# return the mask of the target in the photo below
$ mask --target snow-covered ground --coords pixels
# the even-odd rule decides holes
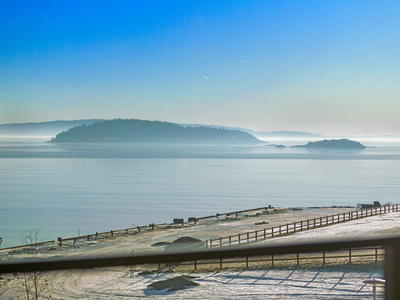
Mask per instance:
[[[54,272],[49,274],[50,279],[49,292],[53,299],[120,299],[150,297],[156,299],[290,299],[294,297],[298,299],[372,299],[372,288],[362,282],[368,278],[383,278],[383,271],[380,265],[375,266],[343,265],[328,268],[324,267],[308,269],[299,268],[283,269],[233,270],[226,270],[208,273],[184,273],[199,278],[191,279],[201,285],[172,292],[151,290],[148,286],[152,283],[181,275],[176,273],[161,273],[139,274],[139,270],[133,272],[127,267],[99,269],[80,271],[75,270]],[[259,242],[268,244],[298,241],[313,241],[323,239],[376,236],[386,234],[395,234],[400,232],[400,213],[390,213],[361,219],[296,233],[285,237],[279,237]],[[140,240],[145,240],[147,235],[148,240],[147,244],[176,237],[178,232],[180,236],[189,235],[198,237],[205,234],[214,237],[230,224],[229,222],[220,222],[216,224],[201,225],[179,230],[152,232],[140,236]],[[58,255],[77,255],[81,253],[89,254],[91,249],[97,254],[114,252],[121,254],[127,250],[116,251],[116,249],[125,249],[134,250],[138,241],[134,242],[127,237],[100,243],[96,245],[88,245],[87,248],[56,251]],[[334,211],[326,210],[305,210],[292,214],[279,214],[268,216],[268,226],[295,220],[307,219],[315,214],[322,216]],[[247,231],[256,219],[239,220],[235,228],[236,233]],[[378,288],[377,299],[383,299],[383,289]]]
[[[84,271],[68,271],[55,273],[50,288],[50,293],[53,299],[122,299],[150,297],[156,299],[290,299],[294,298],[299,299],[372,299],[372,288],[362,282],[363,280],[376,277],[381,278],[382,274],[379,270],[359,271],[342,271],[334,269],[323,269],[303,270],[299,269],[285,270],[274,269],[266,270],[243,270],[226,272],[198,273],[190,274],[199,277],[193,280],[201,285],[172,292],[150,290],[148,287],[151,283],[173,277],[178,275],[171,273],[156,273],[148,275],[138,275],[131,277],[129,269],[107,269],[100,272],[96,270]],[[383,297],[383,290],[378,288],[378,299]]]

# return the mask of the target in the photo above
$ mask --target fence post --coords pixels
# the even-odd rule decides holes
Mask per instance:
[[[301,231],[303,231],[303,221],[301,220],[300,232]]]
[[[385,299],[397,299],[400,294],[400,278],[399,274],[400,266],[400,241],[395,241],[389,245],[385,246],[385,264],[384,268],[385,272],[385,277],[384,277],[386,281],[385,286]]]
[[[257,243],[258,232],[256,229],[255,234],[255,240]]]
[[[351,264],[352,257],[351,254],[351,248],[349,248],[349,264]]]
[[[98,234],[98,232],[96,232],[95,236],[95,240],[97,240]]]
[[[90,237],[90,235],[87,235],[87,241],[89,241]]]
[[[114,234],[113,230],[111,230],[111,236],[115,235]]]
[[[220,258],[220,269],[222,269],[222,258]]]
[[[289,231],[289,223],[287,223],[286,228],[287,229],[286,232],[288,235]]]
[[[247,243],[249,243],[249,232],[247,232]]]
[[[322,227],[322,217],[320,217],[320,227]]]
[[[222,237],[219,238],[220,247],[222,247]]]
[[[194,270],[197,270],[197,262],[198,261],[194,260]]]
[[[248,256],[246,256],[246,268],[248,268]]]
[[[271,236],[273,239],[274,235],[274,227],[272,227],[271,230]]]
[[[323,265],[325,265],[325,251],[323,251]]]
[[[264,228],[264,239],[266,239],[266,228]]]
[[[295,253],[297,254],[297,266],[299,266],[299,253]]]
[[[58,237],[58,241],[61,248],[62,246],[62,237]]]
[[[231,246],[231,236],[229,236],[229,246]]]
[[[294,224],[294,227],[293,232],[296,232],[296,222],[292,223]]]
[[[274,267],[274,256],[272,253],[271,258],[272,267]]]
[[[281,236],[281,225],[279,225],[279,236]]]
[[[314,229],[316,226],[316,219],[314,217],[313,224]]]
[[[378,259],[378,249],[376,246],[375,251],[375,263],[377,263]]]

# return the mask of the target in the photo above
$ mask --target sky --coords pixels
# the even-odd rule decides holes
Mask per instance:
[[[104,119],[127,118],[240,127],[263,131],[286,130],[331,134],[366,135],[391,134],[400,135],[400,1],[311,0],[295,1],[250,0],[188,1],[184,0],[78,1],[38,1],[0,0],[0,124],[100,118]]]

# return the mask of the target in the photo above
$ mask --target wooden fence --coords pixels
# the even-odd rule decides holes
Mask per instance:
[[[328,265],[364,263],[374,263],[383,262],[385,254],[383,247],[364,247],[362,248],[351,248],[338,251],[326,251],[311,253],[303,253],[299,252],[291,254],[282,254],[253,257],[246,256],[241,258],[225,258],[189,261],[175,264],[167,264],[166,267],[174,267],[177,271],[181,269],[185,270],[189,268],[192,270],[223,268],[244,268],[254,267],[258,268],[267,267],[273,267],[304,266]],[[157,268],[161,269],[161,264],[159,263]]]
[[[358,219],[376,215],[399,211],[399,207],[398,203],[393,205],[387,205],[366,209],[352,211],[341,213],[310,219],[295,222],[264,229],[251,231],[244,233],[211,239],[206,241],[206,248],[211,248],[238,245],[246,243],[251,243],[270,238],[291,234],[297,232],[311,229],[326,226]]]

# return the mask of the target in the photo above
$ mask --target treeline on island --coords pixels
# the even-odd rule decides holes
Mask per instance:
[[[158,121],[152,121],[133,119],[113,119],[115,120],[99,121],[89,125],[84,124],[59,133],[51,142],[76,142],[119,143],[216,143],[239,144],[250,144],[262,142],[248,133],[237,130],[231,130],[203,127],[184,127],[174,123]]]

